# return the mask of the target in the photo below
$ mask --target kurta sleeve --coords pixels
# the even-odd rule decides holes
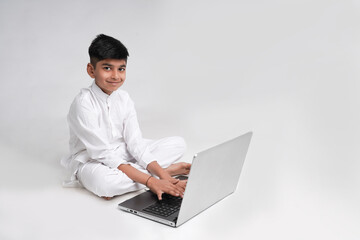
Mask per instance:
[[[127,114],[124,120],[124,129],[123,131],[124,139],[127,145],[127,149],[140,165],[146,169],[148,164],[152,162],[157,160],[155,156],[151,152],[149,148],[148,143],[143,139],[142,134],[140,129],[134,104],[130,97],[129,97],[126,105],[128,110]]]
[[[87,153],[91,159],[98,161],[112,168],[117,168],[121,164],[127,162],[122,159],[121,152],[119,147],[114,147],[109,144],[106,130],[100,128],[99,120],[99,113],[93,107],[90,103],[85,102],[79,99],[76,101],[74,101],[70,108],[68,116],[68,120],[69,126],[78,139],[82,142],[86,149]]]

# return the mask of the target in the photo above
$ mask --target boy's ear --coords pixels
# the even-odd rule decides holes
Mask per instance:
[[[87,66],[87,71],[88,73],[91,78],[95,78],[95,70],[92,64],[90,63],[88,63]]]

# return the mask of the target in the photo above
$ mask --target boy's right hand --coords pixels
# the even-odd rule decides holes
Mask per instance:
[[[147,185],[151,191],[155,193],[158,197],[159,200],[162,200],[162,194],[165,193],[175,196],[178,196],[183,197],[185,189],[186,183],[186,179],[185,181],[181,181],[177,179],[172,178],[170,179],[158,179],[154,177],[150,178]]]

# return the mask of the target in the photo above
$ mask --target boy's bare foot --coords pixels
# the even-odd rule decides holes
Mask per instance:
[[[191,164],[190,163],[180,162],[181,163],[176,163],[171,165],[167,168],[164,170],[166,171],[172,176],[181,175],[185,175],[189,174],[191,166]]]

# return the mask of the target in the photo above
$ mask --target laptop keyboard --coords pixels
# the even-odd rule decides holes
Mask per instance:
[[[181,197],[176,197],[168,194],[164,194],[162,195],[162,199],[161,201],[159,200],[155,203],[143,209],[143,211],[158,215],[165,217],[167,217],[179,210],[181,205],[182,199]]]

